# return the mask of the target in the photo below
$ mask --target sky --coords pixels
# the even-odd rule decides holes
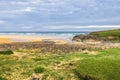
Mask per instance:
[[[0,31],[85,31],[97,30],[108,29],[120,28],[120,0],[0,0]]]

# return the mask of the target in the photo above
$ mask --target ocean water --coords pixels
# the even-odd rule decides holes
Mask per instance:
[[[31,36],[44,37],[49,37],[51,39],[56,39],[67,40],[68,42],[72,40],[73,36],[83,34],[87,34],[90,32],[0,32],[0,35],[6,35],[13,36],[11,35],[15,36],[13,35],[17,36],[15,35],[22,36]]]

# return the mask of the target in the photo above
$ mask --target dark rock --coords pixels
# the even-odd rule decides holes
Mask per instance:
[[[92,35],[86,34],[84,35],[80,35],[74,36],[72,40],[75,41],[79,42],[90,41],[97,41],[101,40],[97,37]]]
[[[32,78],[32,80],[41,80],[38,78]]]
[[[70,67],[71,66],[75,65],[73,63],[69,63]]]

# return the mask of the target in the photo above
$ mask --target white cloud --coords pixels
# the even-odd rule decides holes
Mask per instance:
[[[74,28],[120,28],[120,25],[91,25],[89,26],[77,26]]]
[[[120,28],[120,25],[97,25],[83,26],[74,26],[65,25],[61,26],[43,26],[44,29],[59,30],[60,29],[74,29],[72,28],[77,29],[78,29],[78,30],[83,28],[87,28],[85,29],[90,28],[99,28],[97,29],[102,28],[114,28],[112,29]]]
[[[31,7],[27,7],[22,11],[28,12],[32,12],[32,8]]]
[[[43,1],[41,0],[31,0],[31,3],[36,4],[38,4]]]
[[[12,1],[11,4],[18,5],[29,5],[29,2],[17,1]]]
[[[5,22],[6,21],[0,20],[0,24],[4,24]]]
[[[32,29],[34,27],[30,26],[24,26],[21,28],[28,29]]]
[[[31,7],[22,7],[24,8],[10,10],[4,10],[0,11],[0,15],[1,13],[0,18],[2,14],[2,16],[8,16],[8,14],[10,18],[10,14],[12,17],[12,15],[16,16],[15,15],[21,14],[25,12],[32,12],[33,10],[33,8]]]

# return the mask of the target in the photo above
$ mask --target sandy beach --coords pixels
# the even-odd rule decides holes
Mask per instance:
[[[8,43],[21,42],[33,42],[44,41],[48,41],[55,42],[57,44],[65,44],[68,42],[65,40],[59,39],[52,37],[43,37],[39,36],[41,37],[37,36],[28,36],[18,35],[20,36],[14,35],[0,35],[0,44]]]

